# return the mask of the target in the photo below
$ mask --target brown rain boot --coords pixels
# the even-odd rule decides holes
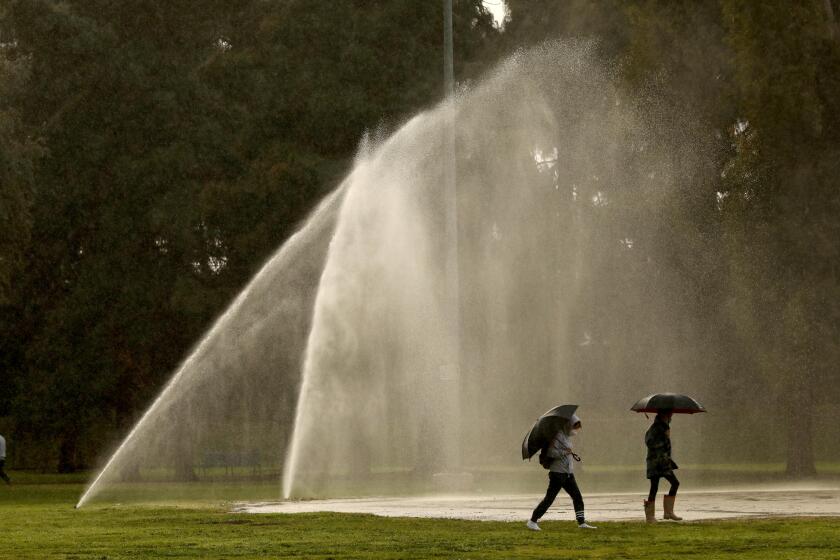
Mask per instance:
[[[649,501],[645,500],[644,503],[645,518],[647,523],[656,523],[655,512],[655,501]]]
[[[676,515],[674,511],[675,496],[665,495],[663,498],[664,520],[668,520],[681,521],[683,518]]]

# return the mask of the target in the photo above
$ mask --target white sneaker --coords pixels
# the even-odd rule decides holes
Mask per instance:
[[[541,529],[537,523],[532,520],[529,520],[526,524],[527,528],[534,531],[541,531]]]
[[[578,527],[582,529],[597,529],[597,527],[590,525],[587,523],[585,522],[578,525]]]

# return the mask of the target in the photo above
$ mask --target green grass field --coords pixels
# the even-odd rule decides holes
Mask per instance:
[[[708,522],[684,524],[601,523],[598,531],[579,531],[572,522],[543,522],[543,533],[527,532],[521,523],[376,518],[372,516],[331,514],[257,515],[228,513],[227,504],[219,502],[192,502],[188,505],[94,505],[77,511],[72,508],[82,489],[81,479],[21,476],[13,487],[0,486],[0,559],[55,558],[92,559],[129,558],[361,558],[378,559],[427,558],[498,559],[523,558],[698,559],[840,559],[840,518]]]

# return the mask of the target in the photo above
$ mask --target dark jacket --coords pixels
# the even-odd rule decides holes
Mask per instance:
[[[679,468],[671,457],[670,425],[658,416],[646,433],[645,438],[645,442],[647,447],[646,474],[647,478],[668,476],[673,474],[673,470]]]

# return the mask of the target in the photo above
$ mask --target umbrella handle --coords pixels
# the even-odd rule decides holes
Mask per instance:
[[[563,451],[567,453],[566,454],[571,456],[575,461],[579,462],[581,461],[581,457],[575,453],[569,448],[563,448]]]

